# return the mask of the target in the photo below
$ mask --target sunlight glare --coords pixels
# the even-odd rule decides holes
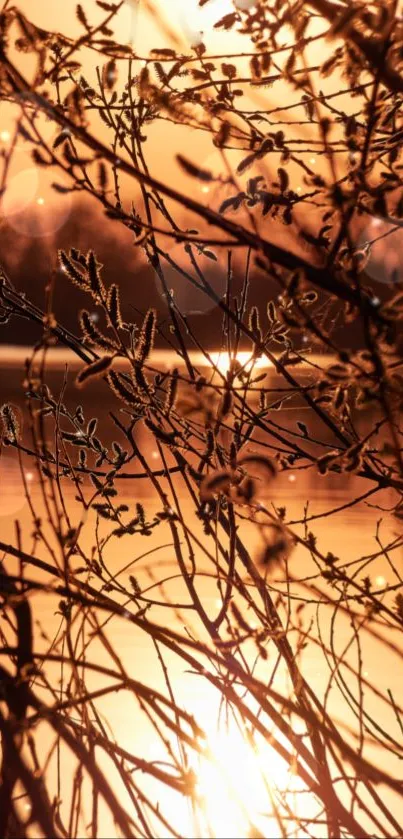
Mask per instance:
[[[253,828],[266,836],[278,834],[278,823],[273,813],[270,796],[276,797],[276,790],[294,793],[302,789],[300,779],[291,773],[285,763],[266,742],[259,749],[246,737],[233,718],[218,726],[205,727],[213,758],[212,762],[202,759],[196,770],[201,807],[206,823],[206,827],[214,837],[249,837]]]
[[[28,237],[41,237],[51,235],[61,228],[69,218],[72,206],[72,193],[63,194],[62,198],[55,193],[51,186],[51,174],[43,172],[37,167],[29,167],[19,171],[10,178],[0,201],[0,212],[9,226],[17,232]]]
[[[239,351],[236,356],[236,361],[240,364],[244,371],[249,373],[253,369],[255,370],[272,366],[266,357],[261,357],[253,359],[253,355],[247,351]],[[230,355],[226,352],[211,352],[210,356],[213,367],[217,368],[220,373],[224,375],[230,370]]]

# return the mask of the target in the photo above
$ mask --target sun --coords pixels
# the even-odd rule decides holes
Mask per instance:
[[[264,357],[254,358],[252,353],[245,351],[239,351],[236,355],[236,361],[240,366],[244,372],[248,373],[251,371],[272,367],[272,363]],[[212,367],[217,370],[223,375],[226,375],[230,368],[233,360],[226,351],[221,351],[219,352],[210,352],[209,355]]]
[[[296,814],[295,796],[301,792],[304,812],[308,803],[305,786],[271,745],[246,731],[242,722],[231,715],[228,719],[212,722],[214,715],[210,715],[204,726],[207,746],[212,759],[201,758],[194,767],[197,778],[197,790],[199,801],[201,827],[204,835],[209,835],[219,839],[223,837],[274,836],[279,834],[279,825],[274,812],[273,801],[288,800]],[[287,828],[291,829],[293,825],[288,821]]]
[[[210,733],[208,740],[211,744],[213,762],[202,761],[197,772],[198,781],[197,789],[200,799],[200,806],[208,828],[215,837],[231,836],[236,837],[244,837],[250,834],[252,825],[256,826],[258,814],[268,810],[268,798],[264,783],[253,750],[233,721]]]

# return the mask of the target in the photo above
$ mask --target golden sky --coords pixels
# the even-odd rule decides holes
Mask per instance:
[[[236,53],[251,50],[250,39],[237,33],[214,29],[214,23],[237,6],[245,9],[253,0],[210,0],[201,10],[197,0],[126,0],[114,23],[116,39],[122,43],[131,43],[137,56],[145,58],[153,47],[174,46],[180,53],[191,54],[191,47],[202,38],[210,54]],[[217,174],[223,173],[225,166],[221,152],[212,145],[210,133],[172,124],[168,120],[159,119],[146,128],[147,142],[144,147],[153,176],[192,193],[195,197],[217,209],[223,199],[222,189],[211,189],[184,174],[175,160],[175,155],[180,152],[193,161]],[[61,227],[65,214],[70,212],[69,199],[61,201],[59,195],[55,195],[50,185],[56,179],[54,170],[34,170],[29,143],[20,138],[9,173],[7,194],[3,200],[2,213],[19,224],[17,218],[22,199],[27,204],[36,202],[38,212],[46,222],[50,233]],[[76,0],[19,0],[19,8],[37,24],[51,31],[61,31],[72,39],[82,34],[82,27],[76,17]],[[243,108],[269,109],[282,103],[300,102],[301,92],[292,90],[286,82],[281,81],[272,88],[244,87]],[[83,72],[89,83],[97,86],[96,68],[98,63],[102,66],[102,57],[89,50],[81,50],[80,57],[83,63]],[[13,122],[20,110],[3,102],[0,106],[0,146],[12,128]],[[85,0],[82,5],[91,24],[104,19],[105,13],[96,4],[95,0]],[[313,63],[323,60],[325,50],[330,48],[321,40],[307,50],[306,60]],[[91,128],[106,144],[112,141],[110,132],[99,119],[91,121]],[[42,128],[45,137],[51,144],[59,131],[50,121],[42,120]],[[139,189],[133,181],[123,183],[123,195],[126,200],[135,200]],[[32,59],[19,53],[16,59],[28,78],[32,72]],[[265,169],[255,172],[275,176],[278,162],[264,161]],[[245,153],[229,151],[227,158],[233,169]],[[309,136],[311,126],[298,126],[298,135],[302,138]],[[121,61],[119,86],[124,85],[126,61]],[[284,44],[292,42],[292,33],[283,32],[279,40]],[[239,179],[239,189],[244,188],[243,181],[250,173]],[[243,68],[248,75],[249,67],[247,58]],[[279,119],[289,119],[286,111]],[[291,126],[286,132],[290,134],[295,130]],[[321,166],[318,159],[314,165]],[[242,69],[242,60],[237,65]],[[52,214],[47,210],[52,205]],[[284,228],[279,234],[284,237]]]
[[[236,51],[246,47],[244,40],[237,34],[214,30],[214,22],[234,8],[232,0],[210,0],[206,7],[200,9],[197,0],[169,0],[169,6],[161,0],[126,0],[115,21],[115,38],[122,43],[131,43],[136,54],[146,57],[153,47],[173,45],[183,53],[191,53],[191,45],[200,41],[201,34],[209,49],[222,53],[227,50]],[[19,0],[18,7],[35,23],[51,31],[60,31],[72,38],[80,36],[82,29],[75,14],[76,0]],[[148,131],[147,156],[153,167],[153,174],[160,178],[167,178],[167,158],[172,161],[175,151],[189,151],[189,136],[184,137],[181,129],[166,122],[159,122]],[[199,163],[215,164],[221,165],[219,154],[212,152],[211,139],[193,131],[191,144],[192,154],[196,155]],[[20,111],[3,102],[0,106],[0,146],[11,129],[15,118]],[[20,141],[10,172],[11,176],[21,171],[32,167],[30,151],[26,143]],[[96,82],[97,54],[87,50],[80,53],[80,58],[83,62],[83,71],[90,84]],[[93,0],[85,0],[82,4],[90,22],[96,23],[105,16]],[[32,68],[30,58],[19,54],[17,60],[28,77]],[[44,125],[44,134],[50,141],[58,132],[49,122]],[[105,142],[109,137],[102,123],[96,127]],[[24,193],[28,196],[33,189],[31,172]],[[183,181],[183,174],[175,163],[175,178]],[[14,189],[21,192],[21,184],[15,181]],[[124,84],[124,63],[122,63],[121,80]],[[251,0],[237,0],[238,4],[251,2]],[[103,61],[99,55],[99,65]]]

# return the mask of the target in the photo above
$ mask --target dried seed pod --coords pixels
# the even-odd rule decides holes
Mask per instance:
[[[225,146],[230,136],[231,126],[227,121],[223,121],[213,141],[215,146],[219,148]]]
[[[226,388],[223,394],[220,402],[218,407],[217,416],[217,421],[219,422],[227,416],[231,412],[233,401],[232,393],[230,388]]]
[[[164,409],[166,414],[170,413],[174,407],[176,400],[177,393],[178,387],[178,379],[179,373],[176,367],[172,372],[172,373],[169,379],[168,384]]]
[[[108,291],[107,304],[108,314],[112,325],[117,329],[122,329],[123,326],[123,322],[121,314],[120,301],[120,293],[118,285],[114,282],[110,287]]]
[[[340,387],[336,389],[334,400],[334,406],[336,410],[340,409],[345,402],[346,394],[346,392],[344,388]]]
[[[118,345],[111,339],[103,334],[94,324],[88,311],[86,310],[81,310],[79,317],[79,321],[84,337],[89,343],[109,351],[117,349]]]
[[[232,470],[235,470],[237,465],[237,448],[234,440],[230,443],[229,458],[230,465]]]
[[[186,158],[179,153],[176,157],[177,161],[187,174],[202,181],[207,182],[212,182],[214,178],[213,174],[208,170],[206,170],[194,164]]]
[[[270,300],[267,305],[267,316],[270,323],[273,324],[277,321],[276,308],[274,302]]]
[[[120,374],[113,370],[110,370],[107,377],[109,385],[118,398],[122,399],[125,403],[138,409],[141,408],[138,397],[127,385]]]
[[[249,328],[253,335],[253,339],[256,346],[260,345],[262,338],[262,334],[260,326],[259,316],[259,312],[256,306],[253,306],[250,311],[249,320]]]
[[[10,403],[5,403],[0,410],[0,415],[2,422],[5,435],[14,442],[18,442],[21,435],[20,427],[16,413],[13,407]]]
[[[139,365],[143,365],[152,351],[154,342],[156,322],[156,313],[155,309],[150,308],[145,316],[139,337],[136,350],[136,360]]]
[[[94,252],[90,250],[87,255],[87,269],[88,273],[89,287],[94,298],[97,302],[103,299],[105,295],[105,291],[100,274],[100,270],[101,266],[97,263]]]
[[[75,266],[63,250],[59,250],[58,255],[62,270],[66,273],[75,285],[84,290],[88,290],[88,283],[86,278]]]
[[[114,356],[110,355],[105,355],[96,360],[83,368],[79,372],[76,378],[76,385],[81,386],[90,378],[99,377],[108,370],[112,363]]]
[[[317,464],[318,470],[320,474],[325,475],[328,470],[328,468],[339,456],[339,452],[335,451],[327,453],[322,456],[317,460]]]
[[[132,374],[133,384],[136,389],[137,393],[137,398],[143,402],[147,403],[150,392],[150,386],[147,379],[138,363],[136,363],[133,369]]]
[[[273,461],[269,458],[263,455],[253,454],[249,455],[245,455],[238,459],[238,466],[255,465],[262,468],[266,472],[267,476],[271,479],[275,477],[277,472],[276,467]]]
[[[158,425],[153,422],[149,417],[145,421],[146,426],[150,429],[155,437],[159,440],[165,444],[169,445],[173,445],[177,436],[176,431],[172,431],[168,432]]]
[[[230,489],[231,479],[230,473],[226,470],[221,470],[209,474],[203,481],[200,487],[200,497],[202,501],[213,500],[214,496],[219,493],[229,494],[228,493]]]
[[[249,504],[255,499],[257,492],[257,488],[256,481],[252,478],[248,476],[237,486],[237,495],[239,499],[244,503]]]

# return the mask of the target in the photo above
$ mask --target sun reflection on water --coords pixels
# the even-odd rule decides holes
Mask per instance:
[[[199,827],[202,835],[209,835],[218,839],[229,836],[240,837],[279,836],[279,825],[275,810],[284,814],[288,803],[296,819],[286,821],[288,835],[302,835],[298,821],[302,816],[296,796],[300,793],[306,793],[305,785],[268,742],[257,742],[256,738],[244,731],[235,719],[231,718],[219,724],[210,723],[205,728],[211,759],[201,758],[195,766],[197,778],[197,791],[201,813]],[[307,806],[311,809],[317,806],[313,796],[303,794],[303,807],[306,816]]]
[[[264,356],[255,358],[251,352],[245,351],[239,351],[236,355],[236,361],[240,366],[244,372],[248,373],[253,369],[267,368],[271,366],[270,361]],[[209,355],[213,367],[218,369],[220,373],[225,375],[229,370],[233,361],[230,355],[226,352],[211,352]]]

